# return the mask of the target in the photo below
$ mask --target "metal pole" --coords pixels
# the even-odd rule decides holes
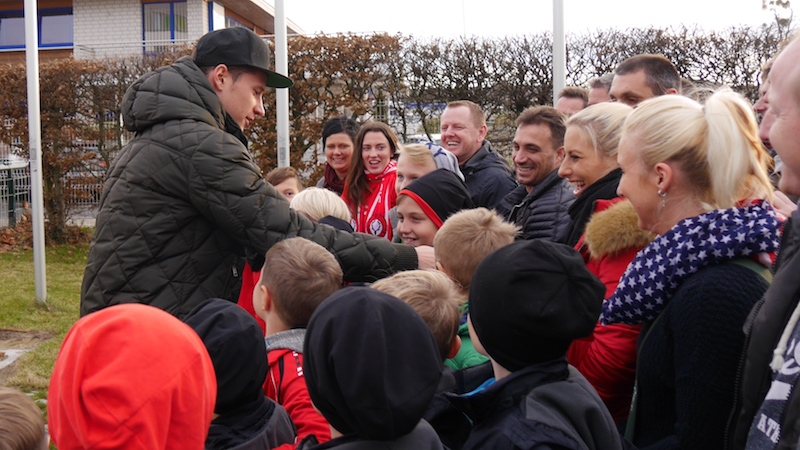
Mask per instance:
[[[277,114],[276,123],[278,154],[278,167],[285,167],[290,165],[289,130],[289,92],[287,88],[276,89],[276,98]],[[276,0],[275,5],[275,44],[276,63],[275,71],[283,75],[288,75],[288,57],[287,34],[284,0]]]
[[[556,95],[565,87],[566,69],[566,49],[564,23],[564,5],[563,0],[553,0],[553,104],[557,100]]]
[[[40,85],[39,78],[37,0],[24,0],[24,9],[26,52],[27,86],[30,168],[31,173],[33,246],[35,289],[36,299],[41,302],[46,302],[47,294],[46,282],[45,259],[44,217],[43,206],[43,185],[41,151]]]

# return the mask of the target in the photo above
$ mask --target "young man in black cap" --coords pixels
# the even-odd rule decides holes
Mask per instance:
[[[258,116],[265,115],[262,96],[267,87],[289,87],[292,81],[270,70],[270,52],[264,40],[244,28],[229,28],[208,33],[199,40],[193,57],[184,57],[139,79],[127,90],[121,106],[125,127],[136,134],[115,159],[105,184],[81,292],[81,316],[120,302],[137,302],[155,306],[181,317],[207,298],[217,297],[232,300],[237,299],[245,249],[262,256],[275,243],[285,238],[299,236],[316,241],[335,254],[348,281],[370,281],[398,270],[416,268],[419,262],[433,268],[433,249],[416,249],[341,231],[311,222],[290,209],[287,201],[264,180],[249,151],[243,129]]]
[[[605,290],[604,285],[587,270],[580,255],[568,246],[543,240],[519,241],[487,255],[475,271],[469,291],[470,335],[478,350],[482,347],[491,359],[497,381],[477,394],[450,399],[474,420],[473,429],[463,449],[557,448],[562,449],[621,449],[622,444],[612,417],[593,388],[577,370],[566,363],[565,353],[573,340],[590,334],[598,320]]]

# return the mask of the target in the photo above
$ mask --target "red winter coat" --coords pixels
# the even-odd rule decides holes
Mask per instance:
[[[264,386],[265,395],[280,404],[287,410],[297,429],[297,443],[312,433],[320,443],[326,442],[331,439],[330,428],[328,423],[320,413],[314,409],[308,391],[303,371],[303,357],[301,352],[286,348],[272,348],[268,345],[268,371]],[[277,448],[287,450],[295,447],[287,444]],[[285,333],[298,333],[305,330],[291,330]],[[266,339],[270,341],[271,336]]]
[[[597,391],[617,423],[628,416],[635,378],[637,341],[641,325],[633,326],[622,324],[603,326],[598,323],[592,335],[573,342],[567,354],[568,361],[577,368]],[[597,200],[595,210],[583,236],[576,246],[581,253],[588,269],[606,285],[606,298],[611,296],[628,265],[639,251],[656,236],[638,227],[638,218],[630,202],[617,198],[610,200]]]
[[[237,303],[240,306],[253,316],[257,321],[263,333],[266,333],[266,329],[265,322],[255,313],[253,302],[253,292],[260,279],[260,271],[253,271],[248,262],[245,262],[242,273],[242,285]]]

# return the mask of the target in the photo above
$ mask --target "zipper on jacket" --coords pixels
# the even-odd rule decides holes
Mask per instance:
[[[745,337],[741,353],[734,380],[734,397],[733,406],[729,413],[725,429],[724,438],[724,449],[733,449],[733,434],[735,430],[735,426],[738,419],[739,411],[742,406],[743,400],[743,393],[740,395],[744,366],[746,361],[747,351],[751,337],[754,323],[759,311],[765,302],[765,293],[754,306],[745,323],[743,329]]]

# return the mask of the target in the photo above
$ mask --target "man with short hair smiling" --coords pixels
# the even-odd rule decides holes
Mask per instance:
[[[493,208],[509,192],[517,186],[507,162],[494,151],[489,141],[485,139],[488,130],[482,109],[476,103],[466,100],[449,102],[440,118],[441,134],[441,146],[455,155],[473,201],[476,207]]]
[[[663,56],[654,54],[640,54],[624,60],[616,69],[609,93],[612,101],[618,101],[634,107],[643,101],[657,96],[680,93],[681,80],[676,68],[670,61]]]
[[[349,281],[373,281],[396,270],[416,268],[421,259],[428,268],[433,266],[433,248],[395,245],[384,239],[338,231],[325,225],[317,225],[293,211],[280,193],[265,181],[249,150],[243,128],[265,113],[262,97],[267,87],[288,88],[292,81],[270,70],[270,51],[263,39],[245,28],[229,28],[206,33],[198,42],[193,57],[183,57],[140,78],[126,92],[121,107],[126,129],[136,133],[112,164],[104,188],[81,291],[81,316],[111,305],[136,302],[158,307],[180,318],[207,299],[216,297],[234,301],[238,296],[246,249],[262,256],[278,240],[298,236],[316,241],[335,254]]]
[[[566,242],[572,222],[568,212],[570,206],[575,200],[568,183],[557,174],[564,157],[565,116],[554,108],[547,106],[527,108],[516,120],[517,128],[513,142],[513,160],[520,185],[503,198],[496,211],[509,222],[514,223],[522,228],[522,239],[545,239],[562,243]]]

